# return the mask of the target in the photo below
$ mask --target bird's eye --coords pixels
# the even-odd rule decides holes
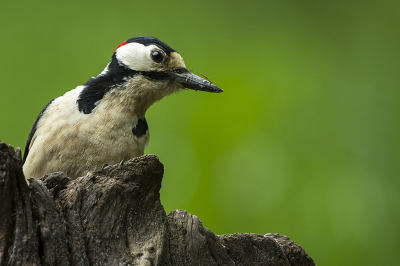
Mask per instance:
[[[163,52],[157,51],[153,51],[151,55],[154,62],[155,61],[157,63],[159,63],[163,61],[164,57],[165,56],[161,53]]]

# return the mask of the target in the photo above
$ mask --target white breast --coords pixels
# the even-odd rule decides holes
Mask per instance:
[[[139,138],[132,134],[132,126],[137,123],[138,119],[129,106],[133,104],[125,97],[105,97],[95,109],[89,115],[79,112],[76,101],[84,86],[80,86],[75,89],[56,99],[52,103],[43,114],[38,124],[35,134],[32,139],[29,153],[23,168],[26,178],[33,177],[37,178],[52,172],[61,171],[71,178],[75,178],[84,175],[88,171],[99,169],[104,163],[111,164],[119,163],[122,159],[126,160],[142,155],[149,140],[149,131]]]

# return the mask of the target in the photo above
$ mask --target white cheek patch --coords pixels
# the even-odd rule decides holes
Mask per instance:
[[[156,70],[156,64],[152,61],[151,56],[151,51],[158,47],[154,45],[145,46],[141,44],[137,43],[129,43],[122,46],[117,49],[116,54],[116,58],[123,64],[131,69],[139,71],[152,71]]]

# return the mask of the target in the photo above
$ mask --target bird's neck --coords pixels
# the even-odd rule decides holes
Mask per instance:
[[[112,110],[117,110],[121,115],[142,118],[144,117],[147,110],[152,104],[177,90],[171,87],[166,81],[155,82],[139,75],[118,86],[114,87],[105,94],[98,107],[99,109]]]

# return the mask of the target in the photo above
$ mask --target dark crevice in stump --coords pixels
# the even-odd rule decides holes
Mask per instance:
[[[311,257],[299,246],[287,237],[276,234],[257,235],[253,234],[216,235],[203,226],[199,218],[182,210],[176,210],[166,215],[159,196],[164,168],[155,155],[147,155],[129,160],[121,165],[106,166],[103,170],[89,173],[85,176],[72,181],[62,173],[53,173],[37,179],[30,178],[28,187],[22,172],[21,151],[0,142],[0,266],[5,265],[315,265]]]

